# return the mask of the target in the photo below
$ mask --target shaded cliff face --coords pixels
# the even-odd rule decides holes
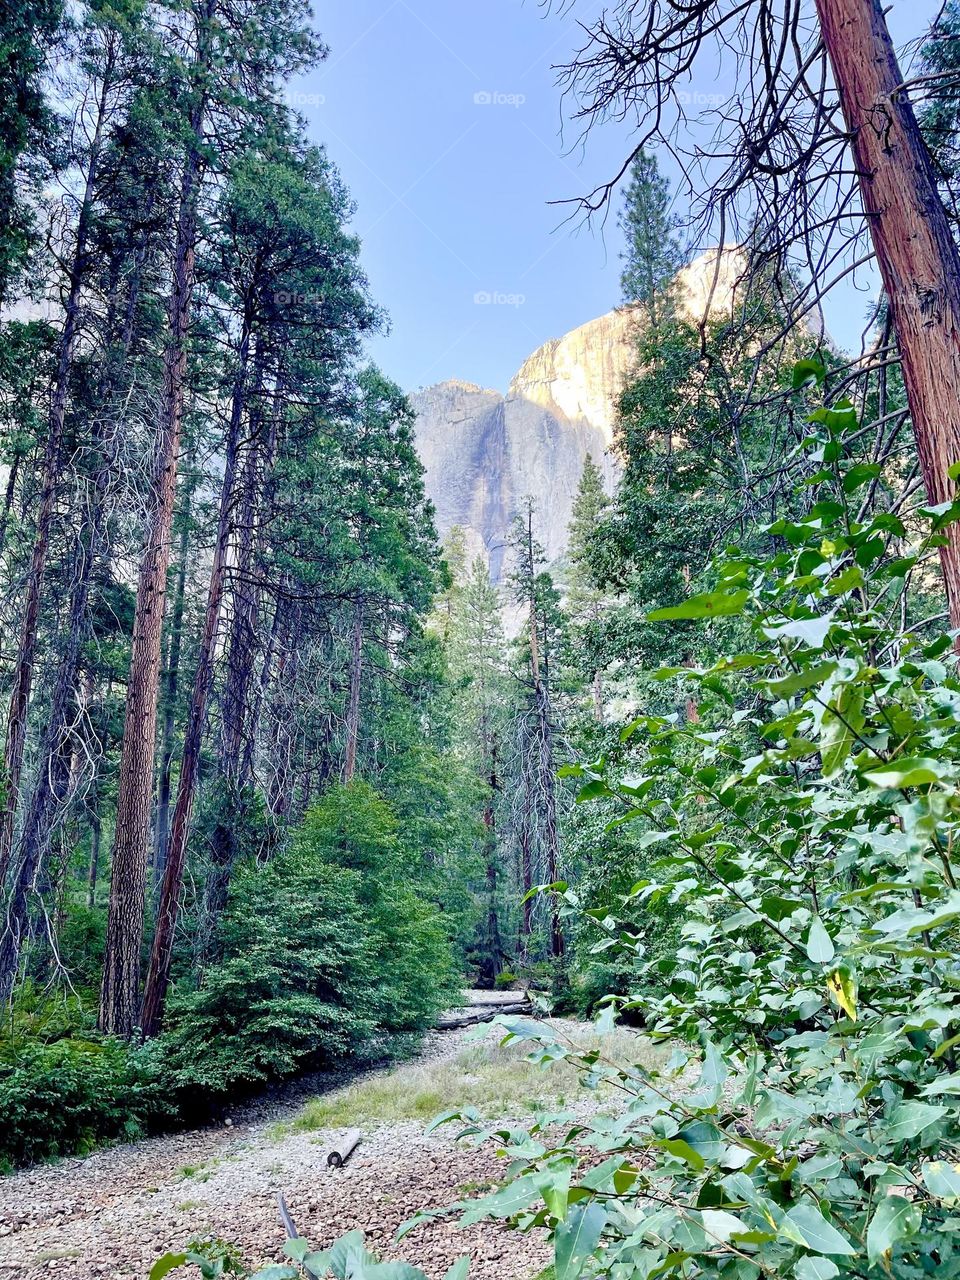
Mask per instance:
[[[532,496],[536,502],[538,538],[553,562],[564,553],[573,503],[587,454],[600,466],[612,490],[617,466],[608,452],[613,437],[614,405],[630,367],[634,345],[630,337],[635,321],[626,313],[616,312],[584,325],[563,338],[549,342],[527,360],[512,381],[507,396],[460,381],[443,382],[411,397],[417,416],[417,447],[426,469],[427,492],[436,507],[438,527],[442,538],[457,524],[465,530],[469,555],[484,555],[496,581],[503,576],[505,545],[513,518],[525,497]]]
[[[465,530],[469,556],[485,555],[495,581],[503,578],[505,545],[513,518],[527,495],[535,500],[537,535],[551,563],[563,557],[572,508],[587,453],[602,470],[610,492],[616,483],[617,461],[609,452],[613,440],[616,401],[635,364],[638,313],[618,309],[543,345],[524,362],[505,395],[460,381],[447,381],[410,397],[417,414],[417,447],[426,468],[427,492],[436,507],[441,538],[456,524]],[[695,321],[708,311],[714,316],[729,312],[744,262],[738,250],[702,254],[678,275],[678,304]]]

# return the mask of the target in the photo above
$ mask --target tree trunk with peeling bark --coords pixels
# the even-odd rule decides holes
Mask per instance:
[[[928,501],[934,505],[952,500],[956,487],[947,470],[960,459],[960,261],[928,151],[903,84],[902,76],[880,0],[815,0],[823,41],[832,67],[852,145],[865,210],[901,356],[904,381]],[[946,529],[947,542],[940,553],[952,627],[960,629],[960,523]]]
[[[216,0],[208,0],[197,22],[199,43],[195,63],[200,84],[189,119],[189,141],[181,179],[166,346],[164,353],[161,421],[153,471],[154,505],[139,571],[120,767],[104,968],[98,1024],[104,1033],[130,1037],[135,1029],[140,1011],[139,988],[146,895],[166,579],[170,560],[173,509],[182,429],[189,320],[194,288],[199,189],[201,178],[201,134],[205,112],[211,36],[209,30]]]
[[[200,758],[214,676],[214,655],[218,636],[232,523],[232,514],[240,448],[240,430],[246,415],[247,376],[251,341],[252,316],[249,308],[245,316],[239,344],[238,362],[225,449],[217,532],[192,696],[183,743],[178,792],[172,820],[141,1017],[141,1029],[144,1037],[153,1037],[160,1029],[170,977],[175,934],[186,863],[187,847],[199,776]]]

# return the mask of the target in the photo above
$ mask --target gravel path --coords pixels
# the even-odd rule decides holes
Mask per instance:
[[[276,1192],[283,1191],[297,1226],[314,1247],[325,1247],[346,1231],[361,1227],[384,1258],[408,1260],[438,1278],[462,1254],[472,1255],[472,1280],[532,1280],[551,1259],[543,1237],[525,1237],[490,1223],[459,1230],[445,1220],[431,1223],[393,1245],[395,1229],[421,1208],[441,1207],[504,1174],[504,1165],[490,1151],[459,1148],[446,1132],[426,1136],[419,1124],[374,1127],[343,1170],[329,1170],[324,1158],[333,1133],[278,1130],[277,1122],[295,1118],[305,1097],[317,1093],[317,1078],[276,1099],[234,1113],[233,1124],[102,1150],[84,1159],[28,1170],[0,1180],[0,1279],[114,1280],[146,1277],[154,1260],[168,1250],[180,1250],[193,1238],[220,1238],[237,1242],[250,1265],[282,1260],[283,1233],[277,1217]],[[423,1052],[426,1058],[455,1059],[463,1049],[466,1031],[429,1036]]]

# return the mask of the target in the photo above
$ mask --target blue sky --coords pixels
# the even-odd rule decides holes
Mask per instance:
[[[291,87],[291,100],[307,120],[312,138],[324,143],[358,203],[354,227],[363,240],[363,259],[376,299],[391,315],[391,334],[372,343],[371,356],[408,391],[454,376],[503,390],[523,358],[540,345],[618,304],[621,238],[613,216],[603,226],[563,225],[569,211],[549,203],[582,194],[617,171],[629,142],[617,124],[595,131],[584,149],[578,148],[576,127],[568,124],[562,137],[561,103],[552,66],[567,60],[579,42],[575,15],[548,14],[532,0],[316,0],[316,26],[332,50],[328,62]],[[841,341],[855,342],[870,295],[848,290],[828,314],[829,326]],[[896,2],[892,19],[899,34],[913,34],[933,4]],[[601,12],[603,3],[575,5],[577,17]]]

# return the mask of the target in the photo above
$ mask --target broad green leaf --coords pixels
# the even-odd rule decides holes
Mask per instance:
[[[882,473],[882,465],[875,463],[862,463],[850,467],[844,475],[842,484],[845,492],[849,494],[855,492],[862,486]]]
[[[660,621],[681,620],[740,615],[749,598],[749,593],[745,588],[732,591],[719,591],[693,596],[681,605],[658,609],[648,613],[647,618],[651,621]]]
[[[729,1078],[729,1071],[715,1044],[711,1041],[706,1042],[700,1084],[709,1087],[720,1086]]]
[[[532,1201],[540,1197],[539,1177],[534,1174],[526,1174],[498,1191],[471,1204],[460,1219],[460,1226],[471,1225],[489,1217],[501,1219],[511,1218],[529,1206]]]
[[[863,776],[875,786],[887,789],[900,789],[934,784],[941,779],[942,770],[938,761],[925,758],[906,758],[878,768],[872,768],[864,771]]]
[[[888,1117],[881,1136],[883,1140],[889,1143],[898,1143],[911,1140],[917,1137],[926,1129],[935,1124],[948,1114],[948,1108],[917,1101],[907,1101],[896,1106]]]
[[[728,1212],[721,1210],[703,1209],[701,1215],[704,1229],[710,1237],[723,1243],[727,1243],[736,1235],[743,1235],[748,1229],[740,1219]]]
[[[788,1212],[780,1224],[779,1231],[781,1238],[792,1241],[820,1254],[839,1256],[855,1256],[856,1250],[851,1244],[823,1215],[812,1203],[801,1203]]]
[[[314,1276],[320,1278],[325,1277],[330,1269],[330,1256],[328,1250],[309,1252],[303,1259],[303,1266]]]
[[[578,793],[576,799],[576,804],[587,803],[596,799],[611,795],[610,789],[604,781],[600,780],[591,780],[582,787]]]
[[[683,1128],[677,1135],[677,1139],[684,1142],[694,1149],[707,1162],[712,1162],[720,1159],[725,1151],[726,1144],[718,1128],[708,1121],[696,1121]]]
[[[827,615],[808,619],[799,619],[781,625],[765,627],[764,632],[770,640],[796,639],[813,649],[823,649],[835,615],[831,613]]]
[[[444,1280],[467,1280],[471,1260],[469,1256],[464,1256],[459,1259],[445,1273]]]
[[[507,1033],[508,1038],[519,1040],[544,1040],[553,1036],[551,1029],[546,1025],[529,1018],[505,1016],[501,1015],[493,1019],[494,1025],[503,1028]]]
[[[852,1021],[856,1022],[858,1018],[858,986],[855,978],[847,966],[841,966],[828,977],[828,988],[830,996]]]
[[[793,366],[791,381],[794,390],[799,390],[812,385],[822,386],[826,375],[826,369],[822,361],[810,358],[797,361]]]
[[[836,669],[836,662],[821,662],[795,673],[768,682],[768,687],[774,696],[782,698],[789,697],[798,692],[802,692],[825,682]]]
[[[571,1172],[570,1166],[557,1169],[545,1169],[539,1175],[540,1192],[551,1215],[558,1219],[564,1219],[567,1209]]]
[[[459,1110],[449,1110],[439,1114],[431,1119],[426,1129],[427,1134],[430,1134],[439,1128],[455,1120],[462,1119],[463,1115],[463,1111]]]
[[[955,1200],[960,1199],[960,1166],[953,1165],[940,1161],[930,1161],[922,1166],[922,1176],[925,1184],[931,1195],[942,1200]]]
[[[445,1215],[446,1210],[421,1210],[405,1221],[399,1226],[394,1237],[397,1242],[421,1226]]]
[[[827,427],[831,434],[839,435],[857,428],[858,420],[856,410],[848,400],[839,401],[831,408],[820,408],[809,415],[808,420],[812,423],[819,423]]]
[[[895,1244],[916,1234],[922,1222],[922,1215],[918,1206],[901,1196],[891,1195],[881,1201],[872,1218],[866,1234],[868,1257],[871,1264],[877,1263],[890,1254]]]
[[[810,960],[816,964],[829,964],[835,957],[835,946],[820,917],[816,916],[813,920],[809,932],[807,946],[807,953]]]
[[[595,1201],[591,1200],[576,1204],[565,1219],[557,1226],[554,1240],[556,1280],[575,1280],[580,1275],[585,1263],[598,1246],[607,1220],[607,1210]]]
[[[795,1266],[794,1273],[796,1280],[834,1280],[840,1273],[839,1268],[826,1257],[807,1256],[800,1259]]]
[[[187,1262],[187,1255],[182,1253],[178,1254],[168,1253],[159,1259],[153,1266],[149,1274],[149,1280],[165,1280],[169,1273]]]
[[[689,1164],[696,1171],[701,1171],[705,1166],[705,1160],[690,1144],[680,1138],[657,1140],[655,1145],[669,1154],[674,1156]]]
[[[403,1262],[372,1262],[363,1264],[359,1270],[355,1273],[351,1280],[426,1280],[425,1273],[420,1269],[410,1264]]]
[[[250,1280],[300,1280],[301,1272],[297,1267],[285,1264],[274,1264],[256,1272]]]
[[[355,1230],[338,1239],[329,1249],[329,1261],[330,1269],[336,1280],[345,1280],[361,1266],[368,1262],[375,1262],[374,1258],[366,1252],[363,1231]]]

